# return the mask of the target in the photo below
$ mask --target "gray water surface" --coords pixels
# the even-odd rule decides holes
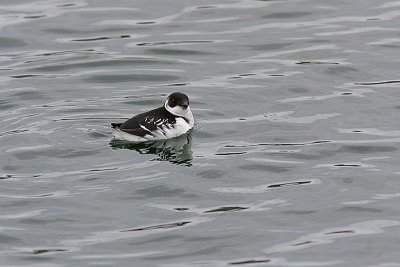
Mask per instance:
[[[194,1],[10,0],[0,2],[0,140],[0,266],[146,266],[181,267],[248,266],[357,266],[400,267],[400,169],[399,158],[400,136],[400,51],[400,1],[382,0],[328,1],[306,0],[258,1],[254,0]],[[176,91],[189,95],[196,122],[195,129],[187,135],[163,142],[135,144],[112,140],[110,122],[122,122],[135,114],[160,106],[168,94]]]

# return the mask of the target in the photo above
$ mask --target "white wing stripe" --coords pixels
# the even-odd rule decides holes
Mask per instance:
[[[140,124],[139,125],[140,127],[145,130],[149,132],[151,132],[149,129],[144,126]]]

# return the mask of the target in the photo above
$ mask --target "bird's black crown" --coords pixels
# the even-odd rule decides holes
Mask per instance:
[[[184,94],[179,92],[177,92],[170,94],[168,97],[168,105],[171,107],[179,106],[185,109],[189,106],[189,100],[188,96]]]

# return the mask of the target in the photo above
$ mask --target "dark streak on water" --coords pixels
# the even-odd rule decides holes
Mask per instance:
[[[231,265],[245,265],[252,264],[267,263],[271,261],[267,259],[265,260],[249,260],[234,262],[228,263]]]
[[[80,42],[95,41],[108,40],[122,38],[130,38],[130,35],[119,35],[121,36],[116,36],[106,37],[106,36],[90,38],[80,39],[75,39],[71,41],[74,41]]]
[[[286,183],[274,184],[268,185],[269,188],[276,188],[288,186],[297,185],[309,184],[312,182],[310,181],[299,181],[295,182],[290,182]]]
[[[130,229],[126,230],[122,230],[121,232],[125,232],[140,231],[154,230],[161,229],[167,229],[171,228],[180,227],[188,224],[192,222],[189,221],[185,221],[181,222],[178,222],[174,223],[166,224],[151,226],[140,228]]]
[[[336,234],[352,234],[355,232],[351,230],[344,230],[342,231],[336,231],[328,233],[326,233],[327,235]]]
[[[36,249],[38,250],[33,250],[33,254],[38,255],[36,254],[41,254],[55,252],[64,252],[69,250],[63,249]]]
[[[245,210],[250,208],[247,207],[223,207],[219,208],[206,211],[204,212],[207,213],[224,212],[231,212]]]
[[[360,82],[354,83],[357,85],[376,85],[389,84],[393,84],[400,83],[400,80],[388,80],[390,81],[385,81],[369,82]]]

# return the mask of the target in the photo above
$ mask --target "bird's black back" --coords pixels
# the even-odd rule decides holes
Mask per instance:
[[[143,113],[137,115],[129,119],[125,122],[121,124],[116,123],[112,124],[113,128],[117,128],[123,131],[139,136],[143,136],[147,134],[151,134],[151,132],[156,130],[160,125],[171,124],[176,123],[175,116],[168,111],[167,111],[163,105],[162,107]],[[149,131],[145,130],[148,129]]]

